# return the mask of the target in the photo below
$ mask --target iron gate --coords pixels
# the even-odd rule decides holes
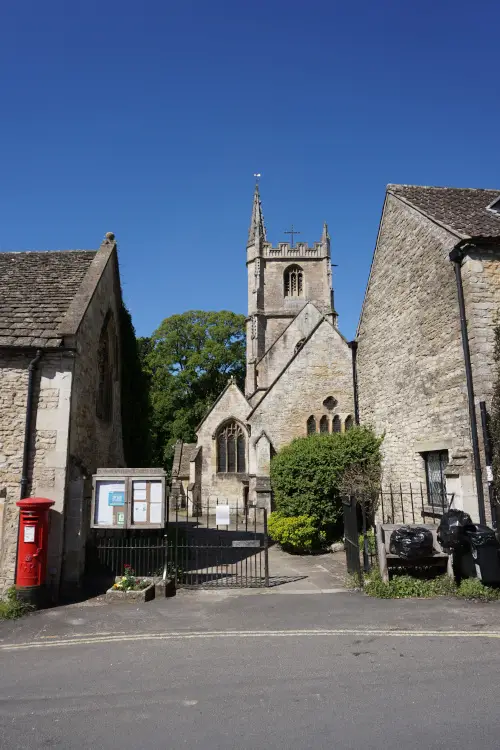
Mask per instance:
[[[195,505],[188,501],[186,508],[177,503],[169,510],[168,531],[167,574],[175,580],[176,587],[236,588],[247,587],[269,587],[269,575],[267,520],[267,509],[245,505],[228,505],[221,500],[215,499],[203,504]]]

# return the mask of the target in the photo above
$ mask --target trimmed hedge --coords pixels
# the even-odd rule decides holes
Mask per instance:
[[[311,516],[303,515],[292,517],[287,517],[278,512],[274,512],[270,514],[268,522],[268,530],[269,536],[281,546],[284,551],[297,554],[312,552],[321,548],[325,541],[325,534],[318,529],[318,523],[317,519]]]
[[[340,488],[344,472],[353,466],[380,466],[380,446],[382,441],[368,427],[355,427],[345,433],[318,434],[296,439],[280,450],[271,462],[271,482],[277,510],[284,516],[290,517],[303,515],[316,517],[322,527],[333,526],[341,520],[342,512],[340,493]]]

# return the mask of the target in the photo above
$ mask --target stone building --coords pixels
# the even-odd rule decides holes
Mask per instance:
[[[454,498],[454,506],[468,510],[475,518],[490,520],[487,463],[481,423],[480,402],[490,407],[494,378],[494,329],[500,307],[500,191],[388,185],[371,269],[357,334],[357,374],[360,420],[373,426],[377,433],[383,433],[384,482],[421,482],[428,490],[431,504],[440,505],[443,494]]]
[[[343,430],[352,425],[354,417],[353,376],[351,349],[337,327],[337,315],[334,308],[331,278],[330,237],[325,223],[320,241],[311,246],[304,242],[271,244],[267,239],[258,187],[256,187],[247,246],[248,302],[245,394],[240,390],[234,381],[230,381],[198,428],[196,445],[177,446],[172,493],[175,498],[187,492],[189,506],[199,504],[206,505],[210,498],[241,507],[249,503],[270,507],[271,499],[269,475],[271,455],[293,439],[317,431],[326,432]],[[187,454],[190,458],[187,472]]]
[[[85,535],[88,527],[92,473],[99,467],[124,465],[121,424],[119,316],[121,297],[116,243],[113,234],[109,233],[97,251],[0,252],[0,592],[14,582],[19,511],[15,502],[22,497],[43,496],[56,501],[51,511],[48,559],[48,582],[56,595],[61,583],[67,587],[79,582],[83,571]]]

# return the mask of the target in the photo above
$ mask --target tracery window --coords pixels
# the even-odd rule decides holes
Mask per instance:
[[[316,421],[315,417],[312,415],[308,418],[307,423],[307,434],[310,435],[316,433]]]
[[[354,424],[353,419],[354,418],[350,415],[346,417],[344,426],[346,431],[350,430],[353,426]]]
[[[329,420],[327,416],[323,415],[320,420],[320,433],[328,433],[329,431]]]
[[[284,297],[302,297],[304,293],[304,284],[303,271],[301,267],[297,265],[292,265],[285,270],[284,279]]]
[[[341,421],[339,416],[335,415],[332,421],[332,432],[335,433],[340,433],[341,431]]]
[[[217,445],[217,471],[220,473],[244,473],[246,470],[246,445],[245,436],[242,427],[235,421],[233,420],[224,424],[219,430],[216,437]]]

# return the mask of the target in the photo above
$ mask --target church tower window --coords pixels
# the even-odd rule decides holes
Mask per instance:
[[[307,423],[307,434],[310,435],[316,433],[316,421],[315,417],[312,415],[308,418]]]
[[[323,415],[320,420],[320,433],[328,433],[329,431],[329,421],[327,416]]]
[[[284,279],[284,297],[304,297],[304,286],[303,271],[301,267],[297,265],[292,265],[285,270]]]
[[[241,427],[236,421],[232,420],[221,427],[217,434],[216,440],[217,444],[217,471],[220,473],[244,473],[246,470],[246,443],[244,433]]]
[[[335,433],[340,433],[341,431],[341,421],[339,416],[335,415],[332,422],[332,432]]]

